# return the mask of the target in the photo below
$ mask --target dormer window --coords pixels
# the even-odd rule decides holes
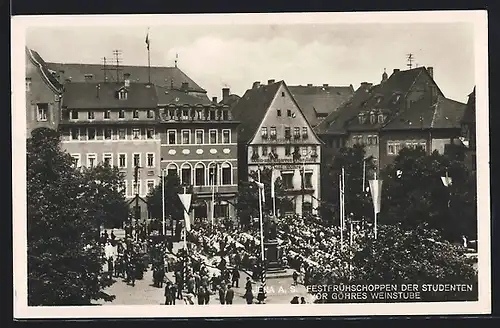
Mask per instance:
[[[384,123],[384,116],[383,114],[379,114],[378,117],[378,123]]]
[[[268,138],[268,134],[267,127],[262,127],[261,130],[261,136],[263,139],[267,139]]]
[[[398,95],[395,95],[393,103],[396,104],[400,99],[401,95],[397,94]]]
[[[119,91],[118,94],[118,98],[121,100],[126,100],[127,98],[127,91],[124,89],[123,89]]]
[[[358,119],[360,124],[364,124],[366,122],[366,118],[364,113],[360,113],[358,116]]]
[[[376,122],[376,115],[373,113],[371,113],[370,116],[370,124],[375,124]]]
[[[376,100],[377,105],[378,104],[382,101],[382,97],[377,97]]]
[[[133,117],[134,119],[138,119],[139,117],[139,111],[138,110],[134,110],[133,113]]]

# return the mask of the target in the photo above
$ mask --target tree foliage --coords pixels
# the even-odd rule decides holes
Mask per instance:
[[[28,304],[32,306],[41,305],[75,305],[90,304],[91,300],[103,297],[102,290],[110,282],[101,276],[103,261],[103,249],[98,243],[100,233],[99,228],[105,218],[117,218],[123,209],[124,199],[123,193],[118,191],[117,182],[122,180],[114,169],[102,167],[82,172],[72,167],[73,161],[70,155],[60,149],[59,133],[51,129],[41,128],[33,131],[31,137],[27,141],[27,228],[28,250]]]
[[[441,155],[436,151],[427,156],[422,148],[413,149],[403,148],[395,159],[383,172],[382,209],[380,215],[380,223],[393,224],[401,222],[404,226],[410,228],[426,222],[431,229],[437,229],[446,239],[460,242],[462,235],[475,239],[477,234],[476,176],[455,156]],[[452,179],[451,186],[446,187],[440,178],[446,176],[446,171]]]
[[[170,173],[165,178],[165,187],[164,191],[165,201],[165,213],[166,219],[172,218],[175,220],[183,219],[183,206],[179,198],[178,194],[183,192],[179,177],[176,173]],[[161,181],[147,196],[148,207],[152,217],[156,219],[163,219],[163,213],[162,194],[163,182]]]
[[[372,203],[370,194],[366,190],[369,184],[368,180],[372,178],[375,166],[371,157],[367,158],[364,146],[360,145],[355,145],[352,147],[346,147],[342,148],[334,155],[329,155],[325,153],[322,160],[321,177],[323,189],[319,210],[321,216],[324,220],[333,221],[334,225],[339,223],[339,205],[340,201],[339,192],[339,176],[343,166],[345,177],[345,207],[346,215],[353,213],[352,217],[356,220],[366,219],[371,222],[373,215]],[[365,190],[363,190],[363,163],[364,159],[366,163],[365,172]]]

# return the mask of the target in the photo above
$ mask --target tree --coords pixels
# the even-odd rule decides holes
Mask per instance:
[[[472,300],[477,299],[477,273],[472,260],[466,256],[466,249],[459,245],[455,245],[443,239],[436,230],[432,230],[425,224],[408,229],[404,229],[401,224],[379,226],[378,239],[374,240],[373,235],[362,236],[358,241],[360,248],[353,253],[352,260],[343,260],[343,264],[351,264],[350,275],[340,274],[337,272],[345,272],[346,265],[336,267],[334,271],[316,278],[318,284],[337,284],[342,283],[367,285],[372,284],[415,284],[419,285],[428,284],[468,284],[474,287],[472,292],[438,294],[422,293],[422,297],[425,301],[448,300]],[[333,301],[331,296],[329,301]]]
[[[164,191],[165,199],[165,211],[166,221],[170,217],[175,220],[179,220],[183,218],[183,214],[184,208],[179,198],[178,194],[183,192],[179,177],[176,173],[170,173],[165,178],[165,187]],[[147,201],[150,212],[153,218],[163,220],[162,187],[163,189],[163,180],[147,195]]]
[[[465,164],[454,157],[442,155],[435,151],[428,156],[422,148],[413,149],[403,148],[392,164],[387,166],[381,175],[384,181],[382,195],[382,207],[380,215],[380,223],[395,224],[401,222],[404,226],[410,228],[426,222],[430,228],[438,230],[447,239],[453,241],[460,241],[463,235],[475,239],[477,234],[476,178],[474,174],[468,170]],[[451,186],[446,187],[440,178],[446,176],[446,171],[452,179]]]
[[[352,219],[361,220],[366,219],[371,222],[373,216],[372,201],[369,192],[363,189],[363,161],[366,161],[365,174],[365,189],[369,185],[368,180],[372,177],[375,166],[371,157],[366,158],[366,153],[363,145],[355,145],[351,147],[340,148],[339,152],[329,158],[323,157],[321,170],[323,191],[322,192],[322,198],[320,202],[319,211],[322,218],[335,224],[339,224],[339,176],[343,166],[345,174],[345,206],[346,216],[353,212]]]
[[[102,198],[97,197],[98,193],[89,186],[87,175],[72,167],[73,163],[71,156],[60,150],[59,132],[46,128],[33,130],[31,138],[27,139],[27,228],[28,250],[28,302],[29,306],[46,305],[79,305],[90,304],[93,299],[105,298],[101,290],[110,284],[109,280],[103,279],[101,275],[104,255],[102,247],[98,244],[99,230],[99,222],[95,218],[95,208],[101,208]],[[92,201],[99,203],[96,207],[91,206]],[[101,187],[103,192],[108,193],[107,187]]]

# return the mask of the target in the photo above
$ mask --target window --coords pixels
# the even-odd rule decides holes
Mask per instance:
[[[314,145],[311,149],[311,157],[317,157],[317,147],[315,146]]]
[[[196,110],[196,119],[198,120],[202,120],[203,118],[203,113],[205,113],[201,110]]]
[[[26,78],[25,80],[26,92],[30,92],[31,90],[31,78]]]
[[[88,119],[91,120],[95,119],[95,112],[93,111],[89,111],[88,114]]]
[[[281,115],[281,109],[277,109],[277,116],[280,117],[281,117],[282,113]]]
[[[230,142],[230,132],[232,131],[225,129],[223,129],[222,132],[222,140],[223,138],[222,143],[225,144],[229,144]]]
[[[291,137],[291,128],[289,127],[285,127],[285,139],[290,139]]]
[[[293,173],[287,173],[283,172],[281,173],[283,184],[284,189],[293,189]]]
[[[182,137],[182,144],[190,144],[190,130],[183,130],[181,131]]]
[[[228,110],[223,110],[222,113],[222,120],[227,121],[229,120],[229,114]]]
[[[204,186],[205,184],[205,168],[202,163],[198,163],[195,168],[195,185],[200,186]]]
[[[294,127],[294,137],[295,139],[299,139],[300,137],[300,128],[298,127]]]
[[[370,117],[370,122],[371,124],[375,124],[376,122],[376,118],[375,114],[371,114]]]
[[[199,145],[204,143],[204,130],[196,130],[195,133],[195,143]]]
[[[312,181],[312,172],[305,172],[305,177],[304,188],[313,188]]]
[[[75,120],[79,118],[79,112],[75,110],[71,110],[71,119],[74,119]]]
[[[304,139],[307,139],[308,137],[308,131],[307,127],[303,127],[302,130],[302,135]]]
[[[209,113],[209,120],[216,120],[216,114],[215,110],[210,110]]]
[[[222,185],[231,185],[232,183],[232,171],[231,166],[229,163],[226,163],[222,164]]]
[[[303,157],[307,156],[307,147],[301,147],[301,154]]]
[[[372,145],[372,136],[370,135],[368,136],[367,137],[367,145]]]
[[[419,146],[425,151],[426,151],[426,144],[427,146],[426,142],[420,142]]]
[[[118,164],[119,168],[125,168],[127,167],[126,163],[127,165],[127,159],[126,154],[122,153],[121,152],[118,156],[119,162]]]
[[[153,180],[147,180],[147,188],[148,194],[152,194],[154,190],[155,186],[155,181]]]
[[[210,141],[209,139],[210,144],[216,144],[217,142],[217,130],[209,130],[209,137]]]
[[[182,112],[182,119],[184,120],[188,120],[190,118],[189,111],[188,109],[183,109]]]
[[[209,181],[210,185],[218,185],[218,176],[217,167],[215,163],[211,163],[209,167]]]
[[[79,154],[71,154],[71,155],[73,159],[73,167],[77,168],[81,166],[81,155]]]
[[[400,146],[399,142],[389,141],[387,144],[387,154],[390,155],[397,155],[399,151],[400,147]]]
[[[187,186],[187,185],[191,185],[191,168],[189,165],[185,164],[181,169],[181,184]]]
[[[176,136],[176,130],[168,130],[167,133],[168,137],[168,141],[167,139],[169,145],[175,145],[177,140]]]
[[[88,128],[87,130],[88,140],[95,140],[96,138],[96,129],[94,128]]]
[[[135,128],[133,129],[132,130],[132,135],[133,139],[140,139],[140,129],[136,128]]]
[[[358,116],[358,120],[360,124],[364,124],[366,122],[366,118],[364,114],[365,113],[360,113]]]
[[[267,156],[268,154],[268,148],[267,146],[263,146],[262,149],[262,154],[263,156]]]
[[[120,100],[126,100],[127,98],[127,91],[125,90],[121,90],[119,91],[119,95],[118,95]]]
[[[124,119],[125,117],[125,111],[123,110],[119,110],[119,119]]]
[[[91,168],[95,166],[97,161],[97,155],[95,154],[87,154],[87,167]]]
[[[281,96],[284,97],[285,96],[285,92],[281,92]]]
[[[147,153],[147,164],[146,162],[147,167],[151,168],[155,166],[155,162],[154,153]]]
[[[71,131],[71,140],[79,140],[80,135],[80,131],[79,128],[72,128]]]
[[[378,117],[378,123],[384,123],[384,116],[383,114],[379,114]]]
[[[252,146],[252,157],[257,157],[259,156],[258,147],[256,146]]]
[[[291,154],[291,146],[287,145],[285,147],[285,156],[290,156]]]
[[[119,190],[119,191],[123,193],[124,196],[128,196],[128,185],[126,180],[123,180],[120,185]]]
[[[125,140],[126,138],[126,129],[121,128],[121,129],[118,130],[118,138],[121,140]]]
[[[104,139],[109,140],[111,140],[112,139],[113,131],[111,128],[108,128],[104,129]]]
[[[174,165],[170,166],[167,170],[167,175],[172,176],[178,175],[178,168]]]
[[[107,153],[103,154],[103,161],[104,165],[111,166],[113,166],[113,155],[110,153]]]
[[[154,118],[154,111],[152,110],[148,110],[147,113],[147,118],[151,118],[150,119]]]
[[[292,112],[289,108],[287,111],[287,116],[290,117],[292,116]]]
[[[372,143],[373,145],[377,145],[378,143],[378,136],[376,135],[372,135]]]
[[[138,182],[134,181],[132,182],[133,188],[133,194],[136,195],[140,194],[141,190],[141,180],[136,181]]]
[[[37,104],[37,120],[43,122],[47,121],[48,108],[48,104]]]
[[[154,139],[155,137],[155,132],[154,128],[147,128],[146,131],[146,135],[147,139]]]
[[[276,127],[271,127],[270,130],[270,135],[271,139],[276,139]]]
[[[139,111],[138,110],[134,110],[133,113],[133,117],[134,119],[138,119],[139,117]]]
[[[263,138],[267,138],[268,136],[267,127],[262,127],[261,130],[261,137]]]
[[[141,165],[141,154],[139,153],[134,153],[133,156],[133,166],[136,167],[140,167]]]
[[[105,110],[104,113],[104,119],[110,119],[110,117],[111,111],[109,110]]]

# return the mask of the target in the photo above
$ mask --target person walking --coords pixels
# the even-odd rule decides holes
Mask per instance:
[[[171,287],[171,283],[169,282],[167,282],[165,286],[164,297],[165,295],[165,305],[172,305],[172,298]]]
[[[225,304],[226,288],[225,284],[221,284],[219,287],[218,291],[220,304],[223,305]]]
[[[234,267],[232,271],[232,287],[240,288],[239,287],[239,285],[240,273],[237,267]]]
[[[304,297],[301,297],[300,305],[301,304],[305,304],[308,302],[306,302]]]
[[[234,290],[233,290],[231,285],[228,285],[225,297],[225,303],[229,305],[233,304],[234,294]]]

